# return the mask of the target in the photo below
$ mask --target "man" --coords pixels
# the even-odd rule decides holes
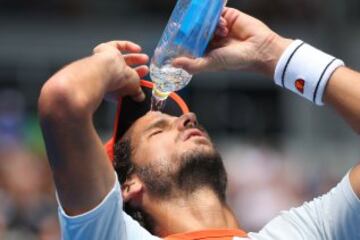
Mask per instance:
[[[354,167],[332,191],[320,198],[281,215],[273,220],[258,233],[245,233],[239,229],[239,225],[232,212],[226,204],[224,193],[226,184],[226,178],[221,159],[207,134],[199,125],[194,114],[189,113],[176,117],[158,112],[151,112],[138,119],[114,144],[117,176],[92,122],[92,117],[105,95],[129,96],[140,103],[145,97],[138,80],[148,73],[147,63],[148,57],[141,53],[141,48],[132,42],[114,41],[96,47],[92,56],[73,63],[56,73],[43,87],[39,101],[39,110],[43,132],[56,186],[60,207],[59,212],[62,232],[65,239],[201,239],[360,239],[358,228],[360,224],[360,166]],[[184,68],[190,72],[221,70],[252,70],[275,78],[276,83],[293,91],[320,105],[324,102],[333,107],[360,133],[360,74],[344,67],[342,62],[301,42],[283,38],[272,31],[260,21],[234,9],[226,8],[207,57],[196,59],[178,58],[173,64]],[[123,201],[134,217],[141,216],[147,231],[123,211]]]

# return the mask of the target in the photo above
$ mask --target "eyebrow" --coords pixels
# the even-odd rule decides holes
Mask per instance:
[[[167,120],[163,118],[164,119],[157,120],[157,121],[153,123],[144,130],[144,132],[147,132],[151,130],[151,129],[158,128],[162,128],[169,125],[168,120]]]

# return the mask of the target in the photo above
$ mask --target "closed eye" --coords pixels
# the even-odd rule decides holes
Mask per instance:
[[[151,133],[149,137],[151,137],[155,135],[159,134],[163,132],[164,131],[160,129],[158,130],[157,130]]]

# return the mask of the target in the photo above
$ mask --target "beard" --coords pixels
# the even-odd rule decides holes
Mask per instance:
[[[190,195],[197,190],[204,188],[211,188],[222,202],[225,202],[225,195],[227,183],[227,175],[220,154],[215,150],[210,151],[191,151],[183,154],[180,158],[179,164],[175,167],[169,165],[171,164],[160,165],[158,164],[155,166],[151,164],[145,167],[137,168],[137,172],[140,178],[144,183],[150,195],[159,199],[168,199],[173,197],[180,193],[186,195]]]

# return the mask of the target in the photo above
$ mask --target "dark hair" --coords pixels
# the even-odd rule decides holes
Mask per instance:
[[[124,184],[124,183],[129,175],[133,172],[134,168],[134,167],[131,161],[131,154],[132,152],[130,139],[126,138],[127,139],[120,140],[115,143],[114,148],[114,167],[118,177],[120,184]]]
[[[114,146],[114,167],[119,180],[120,184],[124,184],[127,178],[135,171],[135,167],[131,160],[131,155],[133,150],[131,146],[131,142],[129,138],[125,138],[116,142]],[[150,232],[152,231],[152,222],[149,216],[140,209],[132,207],[129,202],[124,202],[124,211],[140,224],[142,226]]]

